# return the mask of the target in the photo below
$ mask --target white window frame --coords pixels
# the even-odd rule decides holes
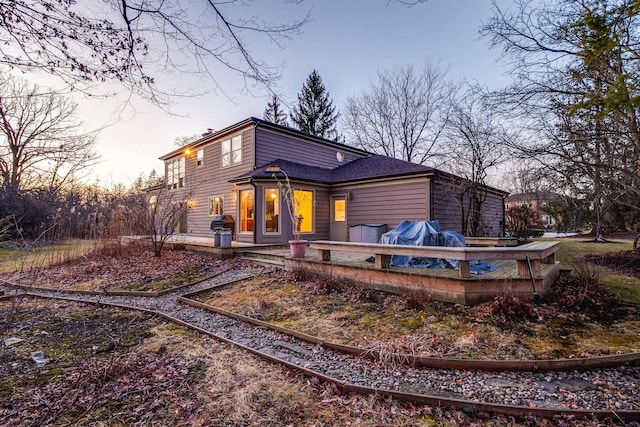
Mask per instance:
[[[186,170],[186,160],[184,156],[182,156],[167,163],[166,181],[167,189],[171,190],[172,189],[182,188],[185,186]]]
[[[262,220],[263,224],[262,225],[263,235],[273,236],[276,235],[281,235],[282,224],[282,220],[281,207],[282,207],[281,192],[280,188],[276,187],[264,187],[263,204],[262,213],[263,211]],[[266,207],[267,203],[267,194],[272,190],[277,191],[277,195],[274,207],[276,208],[278,217],[277,227],[277,231],[267,231],[266,222],[266,215],[267,211]]]
[[[224,214],[224,197],[222,196],[211,196],[213,197],[209,197],[209,203],[208,207],[209,211],[209,216],[222,215]],[[216,213],[216,200],[220,202],[220,209],[219,213]]]
[[[204,164],[204,149],[200,149],[196,151],[196,167],[202,167]]]
[[[229,167],[238,164],[242,164],[242,135],[240,134],[228,139],[221,141],[221,168]]]

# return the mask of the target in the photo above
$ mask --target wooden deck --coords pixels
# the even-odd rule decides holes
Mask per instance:
[[[534,288],[538,294],[544,294],[560,273],[559,262],[540,265],[539,273],[534,277],[534,287],[529,276],[519,275],[515,260],[486,260],[497,265],[498,270],[480,275],[471,275],[467,278],[461,278],[458,270],[448,269],[408,268],[391,267],[382,269],[376,269],[374,263],[365,261],[373,254],[340,251],[336,250],[331,252],[331,260],[323,262],[316,251],[308,248],[305,257],[301,259],[290,258],[289,248],[235,248],[236,256],[241,256],[259,261],[278,264],[288,269],[300,269],[337,276],[371,288],[401,294],[408,294],[416,296],[429,295],[438,300],[468,305],[472,305],[491,300],[499,293],[507,292],[526,300],[532,300]]]

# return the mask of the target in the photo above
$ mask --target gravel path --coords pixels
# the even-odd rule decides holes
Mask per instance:
[[[84,295],[62,291],[29,291],[33,295],[130,306],[158,311],[227,339],[286,361],[300,367],[313,370],[346,383],[362,386],[486,403],[513,405],[531,408],[627,411],[640,411],[640,367],[636,366],[585,371],[535,373],[531,372],[496,372],[418,368],[403,366],[389,366],[377,361],[335,352],[262,327],[255,326],[201,309],[180,304],[175,297],[246,279],[252,276],[239,272],[228,272],[160,298]],[[6,295],[16,292],[4,287]]]

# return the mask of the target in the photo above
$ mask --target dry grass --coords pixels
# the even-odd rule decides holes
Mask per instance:
[[[474,307],[464,307],[435,302],[427,299],[419,300],[371,291],[361,292],[352,284],[327,284],[328,278],[301,277],[280,271],[274,271],[260,278],[219,289],[204,298],[205,303],[318,337],[328,341],[379,351],[393,364],[394,353],[424,356],[506,360],[578,357],[640,351],[639,319],[637,315],[623,315],[604,326],[601,318],[590,319],[586,314],[609,310],[604,306],[593,305],[586,308],[585,303],[596,297],[610,305],[616,302],[598,293],[600,287],[562,285],[561,292],[544,300],[545,304],[539,308],[505,294],[498,295],[495,301]],[[559,335],[557,319],[561,319],[564,325]]]
[[[98,241],[93,241],[74,239],[69,239],[61,243],[54,245],[41,246],[33,247],[29,246],[6,248],[0,248],[0,272],[11,272],[32,269],[39,269],[53,265],[60,264],[87,254],[99,248],[102,243]]]

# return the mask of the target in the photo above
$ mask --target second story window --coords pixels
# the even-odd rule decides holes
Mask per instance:
[[[166,174],[167,189],[172,189],[183,188],[185,184],[185,160],[184,156],[174,160],[167,163],[167,176]]]
[[[200,167],[204,165],[204,149],[198,149],[196,153],[196,167]]]
[[[243,136],[239,135],[229,139],[222,141],[221,148],[222,149],[221,156],[221,161],[222,167],[226,167],[234,164],[238,164],[242,162],[242,137]]]

